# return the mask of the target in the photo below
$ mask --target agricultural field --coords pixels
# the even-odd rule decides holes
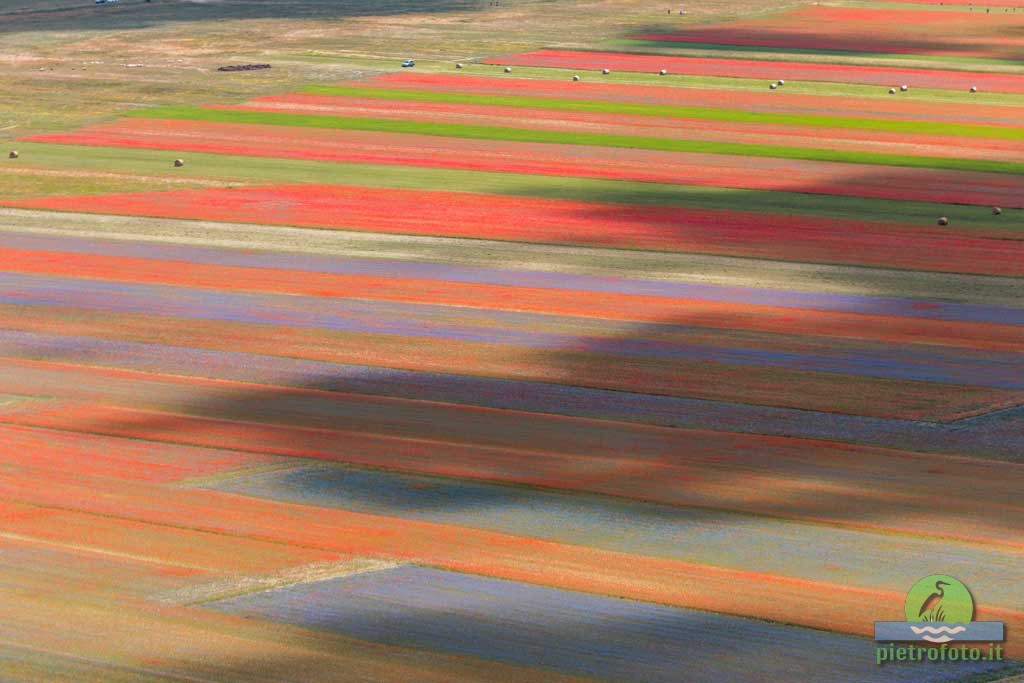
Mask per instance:
[[[656,6],[636,0],[136,1],[101,7],[57,1],[0,6],[0,633],[0,679],[17,681],[662,682],[1020,682],[1024,672],[1024,168],[1024,4],[1011,1],[758,3],[718,0]],[[1004,623],[1003,658],[884,662],[874,623],[904,621],[910,587],[933,574],[958,578],[974,595],[973,621]],[[217,72],[219,65],[270,63],[270,70]]]
[[[1024,8],[1010,0],[1004,4],[994,2],[965,12],[954,4],[946,13],[944,2],[937,7],[917,3],[891,7],[814,4],[802,6],[794,10],[719,24],[703,25],[672,33],[640,34],[631,38],[639,42],[660,43],[696,44],[708,47],[749,49],[755,54],[770,48],[815,56],[860,57],[874,60],[891,58],[895,55],[955,62],[959,57],[962,64],[1014,65],[1024,58],[1024,37],[1020,30],[1024,20],[1017,10]]]

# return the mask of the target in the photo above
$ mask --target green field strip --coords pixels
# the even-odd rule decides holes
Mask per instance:
[[[1015,127],[941,122],[802,114],[790,114],[692,106],[666,105],[610,101],[581,100],[543,97],[463,93],[354,86],[332,86],[316,85],[303,89],[303,93],[347,97],[366,97],[376,99],[537,108],[565,111],[574,111],[749,123],[854,129],[908,133],[1007,139],[1024,141],[1024,127]]]
[[[964,55],[891,52],[877,52],[778,45],[754,45],[645,39],[641,38],[618,38],[601,43],[600,48],[610,51],[640,54],[657,54],[677,56],[754,59],[768,61],[801,61],[869,66],[912,66],[916,68],[931,68],[939,70],[958,70],[983,71],[997,73],[1020,73],[1024,68],[1020,62],[1009,58],[981,57]]]
[[[162,174],[158,176],[131,174],[119,174],[95,169],[90,173],[80,173],[73,180],[77,195],[96,195],[110,193],[114,187],[123,192],[133,191],[138,192],[157,189],[171,190],[180,189],[195,189],[214,186],[223,186],[224,183],[187,178],[178,178]],[[0,197],[7,199],[25,199],[49,193],[68,183],[68,177],[48,169],[29,166],[11,164],[0,166]]]
[[[540,175],[303,160],[188,152],[186,168],[171,170],[171,161],[181,153],[133,148],[98,147],[44,143],[22,143],[22,160],[52,168],[125,170],[149,174],[172,173],[178,177],[211,178],[256,184],[287,183],[318,183],[404,189],[451,191],[572,200],[697,207],[781,214],[801,214],[827,217],[933,225],[939,212],[964,231],[1017,228],[1024,232],[1024,222],[1016,217],[1024,211],[1008,210],[1001,216],[993,216],[987,207],[786,192]],[[57,175],[50,195],[75,195],[75,177],[71,173],[62,183]],[[116,184],[111,184],[110,192],[120,191]]]
[[[576,145],[672,152],[775,158],[870,165],[1011,174],[1024,174],[1024,162],[885,154],[876,152],[852,151],[713,141],[658,138],[597,133],[571,132],[433,122],[236,110],[211,109],[196,107],[159,107],[128,113],[133,117],[245,124],[270,125],[422,135],[463,139]]]

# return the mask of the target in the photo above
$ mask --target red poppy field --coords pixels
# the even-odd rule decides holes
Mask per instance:
[[[358,230],[391,233],[561,244],[621,247],[820,262],[839,260],[850,264],[1010,276],[1024,276],[1024,241],[1015,233],[966,236],[938,228],[905,225],[742,212],[514,198],[483,197],[468,193],[371,190],[359,187],[300,185],[259,188],[220,189],[40,199],[11,203],[19,207],[116,214]]]
[[[167,8],[127,2],[94,19],[122,20],[180,60],[202,59],[211,42],[185,43],[188,12],[222,12],[223,32],[283,26],[262,70],[216,71],[220,63],[173,61],[217,81],[223,97],[175,86],[178,73],[126,57],[117,105],[59,127],[53,117],[13,124],[0,170],[0,672],[16,681],[520,681],[641,683],[800,681],[903,683],[1014,680],[1024,668],[1024,503],[1024,68],[1019,65],[1024,14],[1006,1],[972,5],[836,2],[778,9],[687,3],[687,15],[629,0],[447,6],[433,0],[336,16],[338,3],[290,3],[241,20],[237,4],[195,3]],[[874,622],[904,620],[908,589],[930,574],[962,580],[976,600],[974,620],[1005,623],[1001,657],[879,664]],[[486,22],[495,49],[466,56],[448,44]],[[57,30],[61,9],[15,11],[10,21]],[[91,74],[75,64],[75,87],[94,87]],[[305,43],[329,35],[343,49]]]

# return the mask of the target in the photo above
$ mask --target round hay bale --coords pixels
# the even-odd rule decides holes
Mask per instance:
[[[574,82],[579,81],[580,81],[580,76],[578,75],[573,75],[572,79]]]
[[[464,65],[461,63],[456,63],[455,66],[456,69],[462,69]]]
[[[900,90],[903,92],[907,92],[909,88],[909,86],[907,85],[901,85]]]
[[[997,216],[1002,214],[1002,209],[997,206],[992,208],[992,214]]]
[[[182,167],[184,166],[184,162],[183,160],[179,158],[180,159],[175,159],[173,163],[174,167]]]
[[[776,83],[772,83],[768,86],[771,90],[775,90],[777,88],[777,84]]]
[[[978,90],[976,86],[972,86],[970,89],[971,94],[972,93],[976,93]]]
[[[784,86],[785,84],[785,80],[780,79],[777,83],[780,86]]]
[[[504,72],[506,73],[510,73],[512,69],[510,69],[512,68],[507,66],[504,68]]]
[[[604,75],[608,75],[610,74],[610,70],[606,68],[602,70],[602,72]]]
[[[894,88],[890,88],[888,91],[889,94],[892,95],[896,93],[896,89]]]
[[[663,76],[667,75],[667,70],[663,69],[662,68],[659,72],[660,75]]]
[[[9,154],[9,158],[14,159],[18,158],[19,156],[19,152],[15,150],[11,150]]]
[[[938,218],[937,223],[940,226],[946,226],[950,223],[948,218],[943,216],[943,217]]]

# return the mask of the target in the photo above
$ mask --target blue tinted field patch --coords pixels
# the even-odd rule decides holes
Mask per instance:
[[[762,572],[890,590],[900,589],[907,577],[927,572],[936,564],[988,586],[986,598],[991,604],[1010,606],[1024,603],[1024,568],[1013,550],[952,545],[946,541],[919,537],[904,537],[710,510],[647,503],[604,496],[328,464],[319,464],[222,479],[208,486],[218,490],[307,505],[486,530],[642,556],[669,558],[686,562]]]
[[[376,642],[413,647],[615,681],[678,683],[682,681],[744,682],[757,681],[901,682],[916,683],[956,680],[964,675],[997,669],[982,662],[940,666],[925,664],[877,667],[872,640],[701,612],[412,566],[293,586],[206,604],[212,609],[249,618],[276,621]]]

